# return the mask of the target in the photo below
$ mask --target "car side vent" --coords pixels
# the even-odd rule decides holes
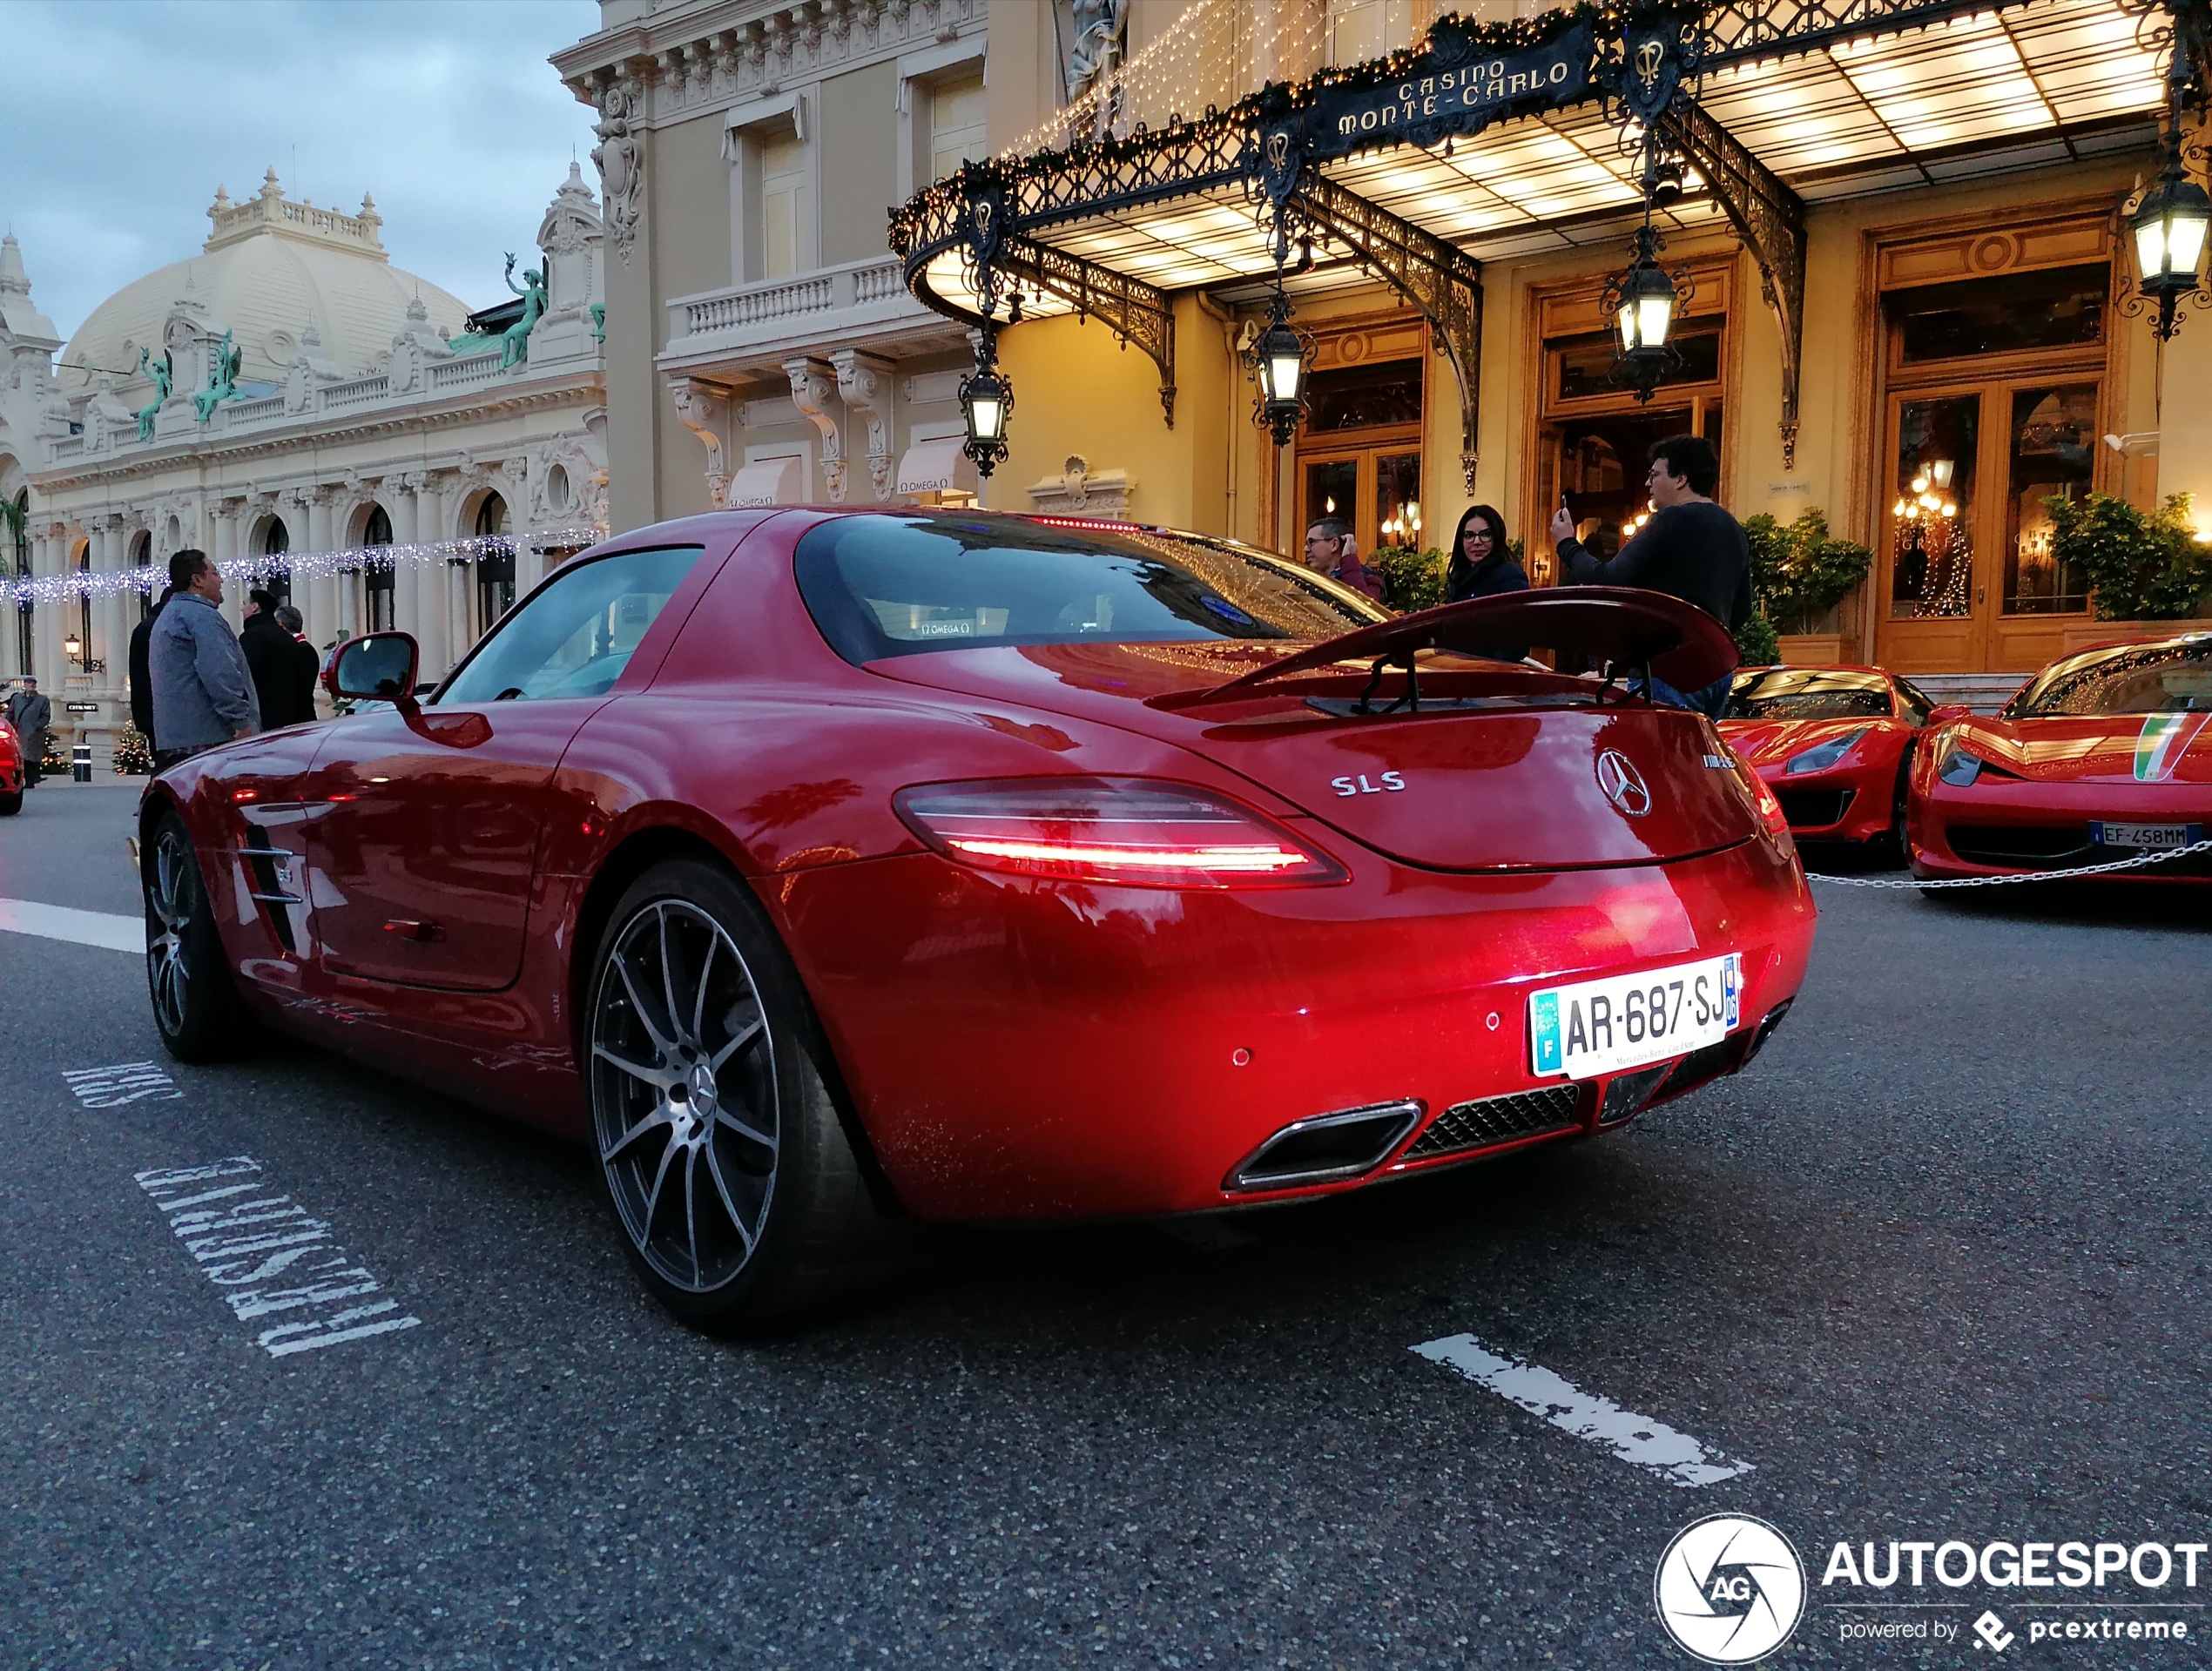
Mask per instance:
[[[1581,1089],[1571,1083],[1453,1105],[1440,1114],[1403,1157],[1409,1161],[1486,1148],[1526,1137],[1574,1126],[1581,1116]]]
[[[1245,1192],[1298,1187],[1356,1177],[1374,1169],[1396,1148],[1422,1115],[1423,1104],[1407,1101],[1365,1107],[1293,1122],[1276,1133],[1231,1172],[1223,1187],[1231,1192]]]

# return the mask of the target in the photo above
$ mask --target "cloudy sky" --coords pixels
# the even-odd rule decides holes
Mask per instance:
[[[219,184],[236,199],[252,195],[273,165],[289,197],[351,212],[372,192],[391,259],[480,307],[503,298],[502,252],[527,249],[573,154],[593,189],[591,113],[559,83],[546,57],[599,27],[597,0],[0,0],[0,34],[11,70],[0,110],[0,223],[18,238],[37,303],[67,338],[99,302],[137,276],[198,253],[210,229],[205,214]]]

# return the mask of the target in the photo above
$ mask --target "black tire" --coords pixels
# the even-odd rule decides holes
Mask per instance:
[[[1877,842],[1885,845],[1888,855],[1902,865],[1910,865],[1911,852],[1907,826],[1910,778],[1913,758],[1912,748],[1907,746],[1900,764],[1893,788],[1891,826],[1884,837],[1877,838]]]
[[[180,1061],[198,1064],[237,1054],[253,1041],[258,1031],[244,1010],[216,927],[205,879],[188,832],[175,811],[165,811],[158,817],[140,863],[147,929],[147,977],[155,1023],[166,1051]]]
[[[19,813],[24,804],[23,793],[20,790],[12,793],[0,794],[0,817],[14,816]]]
[[[829,1090],[835,1069],[795,972],[759,906],[734,875],[706,862],[681,859],[658,864],[631,885],[614,909],[592,962],[582,1023],[595,1184],[647,1290],[686,1324],[718,1334],[754,1333],[786,1324],[822,1306],[863,1278],[883,1250],[885,1226]]]

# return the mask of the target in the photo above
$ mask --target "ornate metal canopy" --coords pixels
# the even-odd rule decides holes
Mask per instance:
[[[1027,318],[1070,311],[1099,319],[1157,362],[1165,415],[1173,423],[1175,293],[1244,289],[1277,271],[1278,251],[1295,246],[1294,287],[1352,266],[1379,276],[1427,318],[1460,383],[1464,468],[1474,478],[1482,258],[1615,241],[1644,204],[1654,157],[1665,157],[1664,230],[1697,229],[1723,219],[1753,256],[1783,340],[1781,432],[1786,464],[1793,462],[1803,334],[1807,200],[1991,171],[2013,154],[2031,161],[2137,147],[2151,137],[2163,98],[2159,64],[2177,36],[2194,59],[2212,31],[2195,25],[2212,0],[1735,0],[1709,6],[1634,0],[1488,24],[1446,16],[1416,48],[1367,64],[1334,68],[1153,129],[967,165],[894,212],[890,239],[918,300],[974,327],[1009,280]]]

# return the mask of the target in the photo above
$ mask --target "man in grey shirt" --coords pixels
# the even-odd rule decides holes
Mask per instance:
[[[154,758],[158,771],[217,745],[260,730],[259,708],[248,664],[236,636],[219,610],[224,596],[221,573],[202,551],[187,548],[170,559],[172,599],[154,623],[149,654],[155,733],[161,745]]]

